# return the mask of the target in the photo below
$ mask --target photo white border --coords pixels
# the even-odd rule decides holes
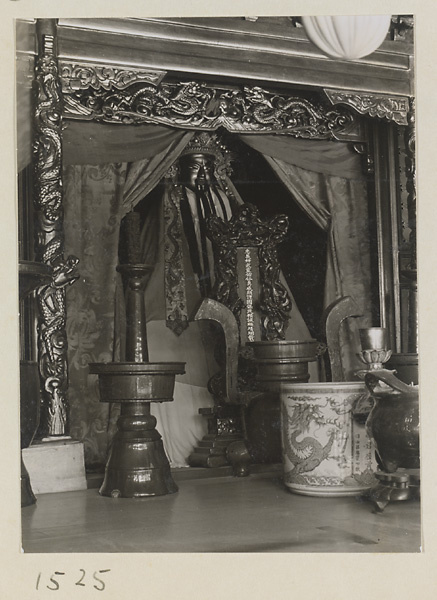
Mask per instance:
[[[0,152],[2,173],[0,235],[2,256],[1,281],[2,300],[1,315],[2,348],[0,358],[0,378],[2,389],[2,446],[0,465],[2,476],[0,538],[1,558],[0,597],[6,600],[48,598],[64,599],[86,598],[176,600],[199,598],[206,600],[251,599],[355,600],[364,597],[404,600],[414,598],[434,600],[436,596],[437,572],[435,536],[437,485],[434,471],[437,418],[434,386],[436,368],[432,334],[437,331],[435,302],[437,273],[435,215],[436,133],[436,47],[434,39],[437,22],[437,5],[432,0],[400,1],[369,0],[365,3],[348,0],[326,1],[304,0],[273,2],[222,0],[218,7],[198,0],[186,2],[124,0],[117,4],[101,0],[2,0],[0,25],[1,53],[0,69],[3,92],[1,101]],[[422,500],[424,545],[422,554],[319,554],[315,553],[253,554],[25,554],[20,552],[19,451],[18,365],[19,351],[18,326],[16,167],[14,73],[14,18],[86,17],[203,16],[284,15],[288,14],[415,14],[417,87],[417,165],[420,347],[422,449]],[[110,568],[105,592],[65,585],[58,592],[34,590],[38,572],[50,573],[58,571],[75,574],[82,568],[90,572]]]

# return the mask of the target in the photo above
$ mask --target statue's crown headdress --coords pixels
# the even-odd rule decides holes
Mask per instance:
[[[225,173],[230,176],[231,170],[230,164],[233,157],[226,145],[222,143],[218,135],[205,132],[199,132],[201,133],[196,133],[181,153],[181,157],[194,154],[204,154],[213,156],[216,174],[219,176]]]
[[[225,145],[221,143],[221,142],[216,134],[210,134],[206,132],[201,132],[195,134],[182,152],[180,156],[199,153],[212,155],[219,159],[229,152]]]

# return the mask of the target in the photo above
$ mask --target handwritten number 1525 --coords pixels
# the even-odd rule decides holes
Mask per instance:
[[[55,591],[60,590],[60,584],[58,579],[63,576],[67,574],[63,572],[54,572],[49,579],[49,583],[45,587],[50,590]],[[105,588],[105,582],[98,576],[111,570],[106,568],[105,570],[101,570],[93,572],[93,580],[96,582],[92,585],[97,590],[102,592]],[[83,587],[87,585],[84,581],[86,576],[86,572],[84,569],[80,569],[81,576],[75,583],[75,585]],[[40,586],[41,578],[42,574],[41,571],[38,575],[36,583],[36,590],[39,590]]]

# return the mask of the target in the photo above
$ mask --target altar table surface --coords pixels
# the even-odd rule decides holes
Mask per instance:
[[[283,484],[280,471],[276,469],[257,473],[245,478],[235,478],[225,469],[222,476],[210,476],[202,469],[197,478],[186,472],[174,475],[180,491],[171,495],[140,499],[113,499],[100,496],[96,487],[82,491],[38,495],[37,504],[22,509],[22,546],[25,553],[135,552],[230,553],[327,553],[337,552],[356,553],[416,553],[421,551],[420,502],[416,500],[392,503],[387,506],[382,514],[375,514],[370,503],[360,497],[325,498],[301,496],[290,493]]]

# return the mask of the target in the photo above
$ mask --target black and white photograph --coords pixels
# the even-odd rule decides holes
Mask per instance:
[[[422,409],[418,278],[420,274],[416,197],[422,188],[416,142],[416,115],[423,108],[417,94],[417,17],[399,3],[399,14],[365,13],[297,14],[246,16],[210,10],[208,16],[135,15],[59,16],[63,11],[20,13],[18,0],[9,60],[14,63],[15,214],[16,336],[17,340],[19,489],[19,552],[23,561],[49,557],[52,567],[33,569],[27,597],[77,597],[78,591],[109,593],[114,561],[102,557],[186,561],[223,555],[232,565],[243,554],[247,565],[267,554],[294,568],[301,554],[310,558],[361,555],[419,560],[424,553],[423,496],[421,501]],[[227,597],[247,597],[236,588]],[[285,587],[271,597],[286,598]],[[337,600],[356,597],[340,592]]]

